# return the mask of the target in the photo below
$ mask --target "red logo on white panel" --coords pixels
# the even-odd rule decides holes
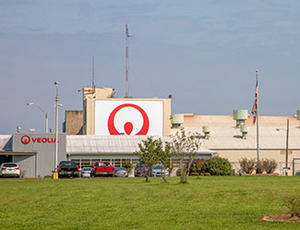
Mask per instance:
[[[142,116],[143,118],[143,123],[142,127],[139,132],[134,135],[145,135],[148,133],[149,127],[149,119],[147,114],[141,107],[134,104],[128,104],[130,103],[126,104],[123,104],[117,107],[113,110],[109,116],[108,123],[108,129],[110,134],[113,135],[120,135],[120,134],[115,127],[114,120],[115,117],[118,111],[124,108],[129,107],[136,109]],[[126,122],[124,125],[124,130],[127,135],[130,135],[133,129],[133,124],[130,122]]]

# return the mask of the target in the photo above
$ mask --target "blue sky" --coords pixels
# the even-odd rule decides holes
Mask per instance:
[[[91,57],[95,56],[95,71],[96,85],[100,87],[114,87],[118,96],[122,98],[125,94],[124,70],[125,66],[124,31],[125,24],[129,24],[129,32],[133,35],[130,40],[129,55],[129,65],[130,93],[131,97],[166,97],[173,94],[172,109],[174,113],[189,113],[215,115],[231,115],[233,109],[251,109],[254,100],[255,80],[255,69],[260,69],[260,111],[262,115],[288,115],[293,116],[300,107],[298,98],[300,81],[298,70],[300,63],[300,1],[294,0],[209,0],[179,1],[175,0],[157,1],[128,1],[124,0],[104,1],[62,0],[58,1],[18,0],[0,0],[0,104],[1,108],[0,119],[0,133],[13,133],[17,125],[21,126],[24,132],[33,127],[38,131],[43,131],[43,114],[33,107],[26,106],[26,102],[33,101],[49,112],[50,128],[54,128],[54,106],[55,92],[54,81],[60,81],[60,96],[63,106],[60,112],[60,125],[64,118],[64,110],[82,108],[81,94],[76,90],[91,84]]]

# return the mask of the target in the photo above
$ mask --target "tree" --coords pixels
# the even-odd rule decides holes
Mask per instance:
[[[200,135],[197,133],[186,133],[184,129],[181,129],[181,131],[176,133],[173,137],[173,141],[172,148],[175,155],[179,161],[180,179],[180,183],[186,183],[187,181],[187,177],[195,155],[200,146]],[[187,163],[185,163],[185,160],[187,160]]]
[[[160,163],[164,168],[165,169],[170,169],[171,163],[171,158],[173,154],[172,149],[172,147],[170,143],[169,142],[165,142],[164,144],[164,148],[160,149],[162,150],[157,152],[158,156],[158,163]],[[162,177],[165,183],[167,183],[166,176],[165,172],[164,174],[163,172]],[[160,141],[161,143],[161,140]]]
[[[135,153],[139,156],[139,161],[149,168],[145,175],[146,179],[146,182],[150,182],[149,178],[151,175],[152,170],[152,166],[158,163],[159,162],[159,158],[163,149],[163,144],[161,140],[162,139],[153,139],[153,137],[148,137],[147,139],[138,144],[140,150]]]

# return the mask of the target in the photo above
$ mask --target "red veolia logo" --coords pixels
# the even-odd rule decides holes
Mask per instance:
[[[29,144],[31,139],[28,135],[25,135],[21,137],[21,142],[26,145],[27,144]]]
[[[108,120],[108,129],[110,134],[113,135],[120,135],[120,134],[116,129],[114,123],[114,119],[118,111],[126,107],[131,107],[139,111],[141,114],[143,118],[143,123],[142,127],[138,133],[135,134],[138,135],[145,135],[148,133],[149,127],[149,119],[145,111],[140,107],[134,104],[131,104],[127,103],[129,104],[123,104],[115,108],[111,113]],[[133,124],[130,122],[126,122],[124,125],[125,134],[130,135],[133,129]]]
[[[56,138],[50,137],[52,138],[48,137],[32,137],[31,139],[31,137],[27,135],[23,135],[21,138],[21,143],[25,145],[29,144],[32,140],[32,143],[54,143],[56,142]]]

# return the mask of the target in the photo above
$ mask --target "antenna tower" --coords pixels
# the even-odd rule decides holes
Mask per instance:
[[[126,24],[125,26],[125,30],[126,46],[126,73],[125,71],[126,77],[125,79],[126,83],[126,90],[125,97],[128,98],[129,96],[129,90],[128,75],[128,43],[130,35],[129,36],[128,28],[128,24]]]
[[[92,56],[92,87],[95,92],[95,84],[94,79],[95,81],[94,72],[94,56]]]

